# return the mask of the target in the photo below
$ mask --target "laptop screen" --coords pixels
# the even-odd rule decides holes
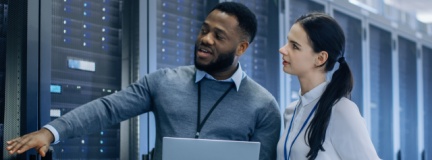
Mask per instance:
[[[238,141],[225,140],[203,139],[183,138],[165,137],[163,139],[162,160],[214,160],[259,160],[260,142]]]

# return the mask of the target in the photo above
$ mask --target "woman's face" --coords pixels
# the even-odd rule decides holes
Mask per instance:
[[[278,50],[282,54],[283,64],[283,68],[284,72],[289,73],[287,74],[295,75],[300,77],[307,74],[312,73],[313,69],[316,68],[315,62],[317,55],[312,48],[307,34],[301,25],[297,23],[295,23],[290,30],[288,34],[287,40],[287,44],[286,44]]]

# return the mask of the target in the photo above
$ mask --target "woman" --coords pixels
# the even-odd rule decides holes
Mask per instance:
[[[348,160],[354,159],[369,160],[379,159],[369,136],[365,122],[361,116],[355,103],[348,99],[353,87],[353,78],[349,67],[344,58],[345,37],[341,28],[333,18],[323,13],[311,13],[298,18],[288,34],[288,43],[279,50],[283,57],[283,69],[286,73],[297,76],[300,83],[301,88],[299,92],[301,99],[289,105],[284,114],[285,124],[285,130],[279,141],[277,150],[278,160],[320,159],[327,160],[335,160],[339,159]],[[326,82],[326,73],[332,70],[337,62],[339,63],[339,68],[334,72],[330,82]]]

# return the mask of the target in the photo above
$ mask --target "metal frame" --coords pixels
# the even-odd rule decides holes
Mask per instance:
[[[417,120],[418,127],[417,125],[418,133],[418,151],[419,159],[421,159],[421,157],[422,153],[425,148],[424,127],[424,107],[424,89],[423,91],[424,85],[423,72],[422,45],[419,43],[417,43],[417,71],[417,99],[417,117],[418,115]]]
[[[51,121],[49,113],[50,113],[51,103],[50,87],[51,81],[51,69],[52,33],[52,1],[48,0],[40,1],[40,24],[44,24],[44,27],[40,27],[40,57],[39,62],[40,60],[39,80],[40,78],[39,99],[40,117],[39,128]]]
[[[153,39],[156,38],[157,28],[157,1],[148,1],[145,3],[140,3],[140,32],[140,36],[139,40],[140,42],[140,51],[139,78],[149,73],[156,71],[157,67],[157,41]],[[148,155],[151,151],[151,150],[155,145],[156,132],[155,121],[153,113],[149,112],[139,116],[139,133],[140,137],[142,137],[139,141],[140,147],[139,151],[140,155]]]
[[[25,120],[25,124],[21,127],[26,127],[22,134],[26,134],[30,132],[38,130],[40,127],[38,122],[40,115],[38,103],[39,99],[39,56],[40,50],[39,46],[40,40],[40,34],[39,30],[40,26],[39,21],[40,23],[40,1],[28,1],[27,8],[27,24],[26,28],[27,32],[27,36],[25,38],[27,39],[27,43],[25,47],[27,52],[25,57],[27,61],[22,65],[26,67],[25,71],[26,77],[24,77],[25,85],[25,97],[21,97],[24,99],[24,107],[26,111],[23,112],[26,117]],[[37,112],[39,114],[33,114]]]
[[[426,129],[426,125],[424,122],[431,118],[427,118],[425,117],[431,115],[427,112],[425,114],[421,114],[424,115],[423,124],[423,125],[425,128],[425,130],[423,132],[424,136],[423,134],[424,141],[422,141],[426,144],[423,144],[423,149],[425,153],[425,158],[431,157],[431,153],[427,151],[431,151],[430,147],[430,143],[427,143],[426,140],[430,140],[430,138],[426,138],[425,134],[427,130]],[[421,69],[427,69],[423,67],[425,63],[422,63],[427,61],[427,59],[424,59],[425,55],[424,49],[428,49],[428,50],[432,49],[432,43],[429,43],[429,45],[426,45],[422,44],[422,48],[421,57],[422,64],[421,64],[423,68]],[[432,97],[426,97],[425,92],[423,91],[430,89],[428,88],[423,88],[424,86],[422,87],[423,94],[423,99],[422,103],[423,109],[427,108],[425,107],[431,107],[425,105],[425,100],[426,100]],[[423,74],[422,81],[423,79],[423,84],[425,83],[429,83],[426,81],[425,80],[424,82],[425,78]],[[430,130],[430,126],[428,126],[429,131]],[[422,70],[423,73],[426,71]],[[431,109],[427,110],[428,111],[431,111],[429,110]],[[429,70],[430,72],[430,67]]]
[[[134,50],[136,44],[134,41],[136,36],[133,32],[135,28],[140,23],[135,21],[137,20],[139,15],[135,13],[139,12],[139,1],[129,1],[125,0],[127,1],[123,1],[122,30],[123,31],[122,42],[122,57],[121,61],[122,69],[121,73],[122,77],[121,82],[121,88],[123,89],[135,81],[135,73],[137,73],[135,70],[136,67],[134,63],[136,51]],[[139,117],[135,117],[124,121],[120,123],[120,159],[138,159],[140,156],[138,149],[139,149],[139,134],[138,129],[139,121]]]
[[[280,6],[279,8],[280,12],[279,13],[279,30],[280,34],[279,39],[279,46],[282,46],[281,47],[285,45],[287,41],[287,37],[289,30],[290,26],[289,21],[290,23],[289,10],[289,1],[285,0],[282,0],[278,2]],[[281,113],[281,116],[283,117],[284,111],[286,107],[290,104],[290,98],[286,97],[290,97],[291,85],[290,86],[291,76],[283,72],[283,66],[279,65],[279,72],[281,72],[280,76],[279,77],[279,89],[280,87],[279,96],[279,105]],[[283,64],[282,63],[282,56],[283,55],[279,54],[279,64]],[[281,124],[283,129],[284,127],[284,123],[282,123]],[[283,130],[282,128],[281,133],[282,135]],[[283,122],[284,121],[282,118],[282,121]]]
[[[400,112],[400,104],[399,100],[400,96],[399,83],[399,57],[397,41],[398,41],[397,34],[394,33],[396,32],[392,32],[392,47],[393,45],[392,52],[392,68],[393,90],[393,107],[394,105],[393,112],[393,121],[394,135],[393,140],[394,150],[395,160],[401,147],[400,143]]]

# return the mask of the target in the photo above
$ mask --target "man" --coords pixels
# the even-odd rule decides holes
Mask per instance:
[[[92,101],[78,108],[51,122],[40,130],[6,142],[9,153],[21,153],[34,147],[43,157],[51,142],[57,143],[60,138],[64,139],[79,136],[83,134],[98,131],[105,127],[118,123],[124,120],[150,111],[154,111],[156,122],[156,132],[155,159],[161,159],[162,137],[176,137],[233,140],[246,141],[256,141],[261,143],[260,159],[275,159],[277,142],[279,138],[281,121],[277,103],[272,95],[243,72],[238,62],[239,58],[246,50],[254,38],[257,28],[256,17],[248,8],[241,4],[233,2],[225,2],[217,5],[205,19],[195,45],[195,66],[185,66],[172,69],[163,69],[147,75],[120,92]]]

